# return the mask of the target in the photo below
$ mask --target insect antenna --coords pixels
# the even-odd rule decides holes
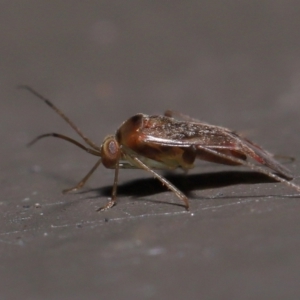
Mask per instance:
[[[49,133],[47,134],[43,134],[38,136],[26,145],[29,147],[31,146],[41,139],[47,137],[54,137],[62,139],[67,141],[73,144],[91,154],[97,156],[101,156],[100,152],[93,149],[88,148],[83,145],[75,140],[69,137],[65,136],[61,134],[55,133]]]
[[[43,101],[50,107],[66,121],[77,133],[89,146],[95,149],[99,150],[99,146],[98,146],[83,134],[79,128],[59,109],[49,100],[40,94],[32,88],[29,86],[25,85],[21,85],[17,87],[20,89],[23,89],[28,91],[34,95],[38,98]]]
[[[264,168],[254,164],[248,161],[243,160],[235,157],[229,156],[225,154],[219,152],[203,146],[197,146],[207,152],[222,158],[224,158],[238,164],[246,166],[255,171],[262,173],[275,180],[283,183],[290,187],[296,189],[299,193],[300,191],[300,186],[293,183],[271,172]]]

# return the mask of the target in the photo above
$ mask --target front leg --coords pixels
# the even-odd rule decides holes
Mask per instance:
[[[71,188],[63,190],[63,194],[76,191],[83,187],[87,181],[94,172],[98,167],[101,163],[101,159],[100,158],[97,162],[84,178],[75,186]]]
[[[102,207],[97,209],[96,211],[103,211],[107,210],[111,208],[116,204],[117,186],[118,182],[119,168],[119,161],[117,161],[116,164],[115,169],[115,173],[113,186],[111,200],[106,203],[106,205]]]

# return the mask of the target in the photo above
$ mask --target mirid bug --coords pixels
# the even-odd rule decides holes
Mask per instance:
[[[104,207],[97,209],[102,211],[113,207],[116,203],[119,168],[133,168],[142,169],[149,172],[164,185],[174,192],[177,197],[183,201],[185,208],[189,210],[189,202],[186,196],[165,178],[154,171],[154,169],[163,170],[173,170],[177,168],[188,170],[194,167],[195,160],[199,159],[211,162],[229,165],[244,165],[255,171],[262,173],[299,191],[299,186],[287,180],[293,179],[291,172],[277,161],[271,154],[249,140],[226,128],[218,126],[211,125],[177,112],[168,111],[162,116],[150,116],[140,113],[130,118],[121,125],[114,135],[107,136],[100,147],[84,135],[81,131],[66,115],[47,99],[29,86],[20,86],[20,88],[27,90],[43,101],[65,120],[85,142],[89,147],[85,146],[73,139],[58,133],[50,133],[41,135],[34,139],[29,145],[33,144],[42,138],[51,136],[65,140],[79,147],[87,152],[100,158],[88,173],[75,187],[62,191],[65,193],[78,190],[83,187],[86,182],[101,163],[107,168],[115,170],[114,180],[111,199]],[[247,160],[249,157],[259,164],[256,164]]]

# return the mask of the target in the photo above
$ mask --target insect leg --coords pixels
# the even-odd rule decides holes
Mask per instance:
[[[119,161],[117,161],[115,168],[115,173],[113,187],[112,192],[112,196],[110,202],[109,200],[105,206],[98,209],[96,210],[99,211],[103,211],[107,210],[112,207],[116,204],[117,186],[118,182],[119,168]]]
[[[246,166],[255,171],[262,173],[275,180],[283,183],[290,187],[296,189],[299,193],[300,191],[300,186],[297,185],[273,173],[264,168],[247,161],[221,153],[215,150],[202,146],[197,146],[207,152],[215,155],[238,164]]]
[[[99,146],[98,146],[83,134],[79,128],[59,109],[49,100],[40,94],[32,88],[30,86],[24,85],[22,85],[18,87],[18,88],[26,90],[30,92],[38,98],[42,100],[43,101],[58,114],[70,125],[85,142],[90,146],[95,149],[99,150]]]
[[[278,159],[282,164],[282,160],[285,164],[286,162],[290,163],[295,161],[296,159],[294,157],[278,154],[273,154],[273,158],[276,159]]]
[[[98,167],[101,163],[101,157],[97,162],[84,178],[75,186],[71,188],[63,190],[64,195],[66,193],[67,193],[76,191],[83,187],[84,185],[90,177]]]
[[[184,202],[186,210],[189,210],[189,202],[187,197],[179,190],[172,184],[166,179],[154,171],[146,165],[139,159],[137,157],[133,156],[127,154],[128,157],[135,162],[136,165],[145,170],[151,173],[152,173],[152,175],[160,181],[167,187],[176,194],[176,196]]]

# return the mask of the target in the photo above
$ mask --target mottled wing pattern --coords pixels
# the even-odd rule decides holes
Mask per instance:
[[[275,172],[288,179],[292,179],[293,177],[289,170],[276,161],[271,154],[247,139],[242,137],[226,128],[202,123],[181,121],[165,116],[148,116],[144,118],[142,127],[140,129],[140,133],[143,137],[145,143],[157,144],[172,147],[194,147],[197,152],[197,158],[219,163],[232,164],[231,157],[235,157],[244,160],[249,156],[261,164],[267,166]],[[207,150],[213,150],[228,156],[228,160],[218,157]]]

